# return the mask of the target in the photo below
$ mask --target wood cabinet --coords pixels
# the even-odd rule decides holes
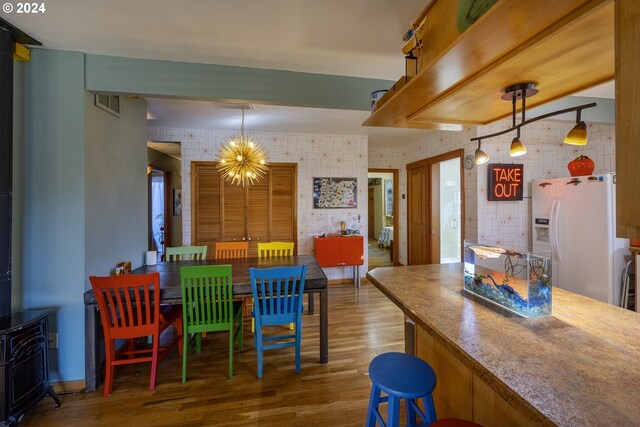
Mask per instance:
[[[540,425],[526,417],[512,406],[480,377],[464,364],[448,349],[422,328],[417,326],[415,330],[415,355],[429,363],[435,371],[438,381],[433,394],[437,418],[457,418],[471,420],[485,426],[505,427],[518,426],[522,427]]]
[[[364,241],[363,236],[337,236],[333,237],[314,237],[314,249],[316,260],[321,267],[329,267],[356,266],[363,265],[364,261]]]
[[[209,245],[208,258],[212,258],[215,253],[213,246],[218,241],[249,241],[249,257],[257,257],[257,242],[282,241],[292,241],[297,244],[296,203],[296,164],[269,164],[267,175],[260,181],[248,187],[237,186],[222,179],[214,162],[192,162],[192,245]]]
[[[621,0],[616,2],[615,24],[616,32],[616,150],[616,166],[617,182],[616,205],[616,228],[617,236],[635,239],[640,238],[640,193],[638,189],[640,185],[640,168],[637,163],[640,158],[640,122],[638,118],[640,114],[640,105],[637,100],[640,92],[640,80],[638,76],[640,70],[640,2],[632,0]]]
[[[486,124],[511,115],[511,104],[499,98],[505,87],[523,81],[536,82],[540,92],[528,101],[528,107],[534,107],[613,79],[615,66],[614,43],[614,0],[533,0],[499,1],[461,35],[454,26],[457,1],[439,0],[427,11],[424,26],[423,67],[409,82],[377,104],[377,109],[363,124],[367,126],[385,126],[453,130],[462,130],[464,126]],[[629,52],[629,62],[635,61],[635,52]]]

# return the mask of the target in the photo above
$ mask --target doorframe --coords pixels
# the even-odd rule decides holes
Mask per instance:
[[[164,213],[164,248],[171,247],[172,243],[172,228],[173,214],[172,187],[172,175],[170,170],[151,163],[147,167],[147,174],[148,210],[148,250],[152,250],[152,201],[151,182],[153,169],[154,169],[164,172]]]
[[[431,165],[444,161],[459,158],[460,180],[461,192],[460,190],[461,204],[460,208],[461,210],[460,227],[461,233],[461,260],[464,260],[464,249],[465,227],[466,220],[465,213],[465,202],[464,169],[463,165],[464,157],[464,149],[457,149],[431,157],[407,164],[406,167],[407,170],[423,167],[427,168],[425,188],[428,193],[428,206],[429,224],[431,224],[431,208],[433,204],[431,188]],[[426,242],[429,262],[430,264],[432,259],[431,246],[432,239],[430,230],[428,229]],[[407,221],[407,235],[411,235],[411,226],[408,216]],[[407,206],[410,206],[410,201],[411,193],[408,186],[407,193]],[[410,244],[407,247],[407,259],[410,259]],[[406,184],[409,186],[409,182]]]
[[[393,225],[394,229],[393,234],[393,265],[396,266],[401,265],[399,262],[399,169],[379,168],[369,168],[368,173],[393,173],[393,189],[394,193],[393,198],[393,209],[394,213],[393,220]]]

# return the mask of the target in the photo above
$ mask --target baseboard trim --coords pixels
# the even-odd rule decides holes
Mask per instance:
[[[85,380],[77,380],[73,381],[68,381],[56,382],[51,384],[53,387],[56,393],[62,394],[65,393],[71,393],[80,391],[86,388]]]

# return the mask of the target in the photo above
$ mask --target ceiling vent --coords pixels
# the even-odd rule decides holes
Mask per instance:
[[[120,118],[120,97],[117,95],[102,94],[96,93],[95,96],[95,105],[100,108]]]
[[[218,102],[214,102],[214,108],[220,109],[237,110],[254,110],[254,108],[253,104],[247,103],[236,103]]]

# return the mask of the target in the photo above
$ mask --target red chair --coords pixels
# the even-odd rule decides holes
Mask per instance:
[[[164,330],[173,324],[182,326],[181,310],[169,310],[161,314],[159,283],[159,273],[101,277],[91,276],[90,281],[99,307],[105,339],[106,365],[104,395],[109,396],[112,390],[115,365],[151,362],[150,390],[154,390],[155,386],[158,361],[178,342],[183,328],[177,328],[177,337],[164,347],[160,347],[160,336]],[[139,338],[146,338],[152,336],[152,348],[136,349],[133,343]],[[128,340],[129,345],[123,345],[117,352],[115,346],[117,340]]]

